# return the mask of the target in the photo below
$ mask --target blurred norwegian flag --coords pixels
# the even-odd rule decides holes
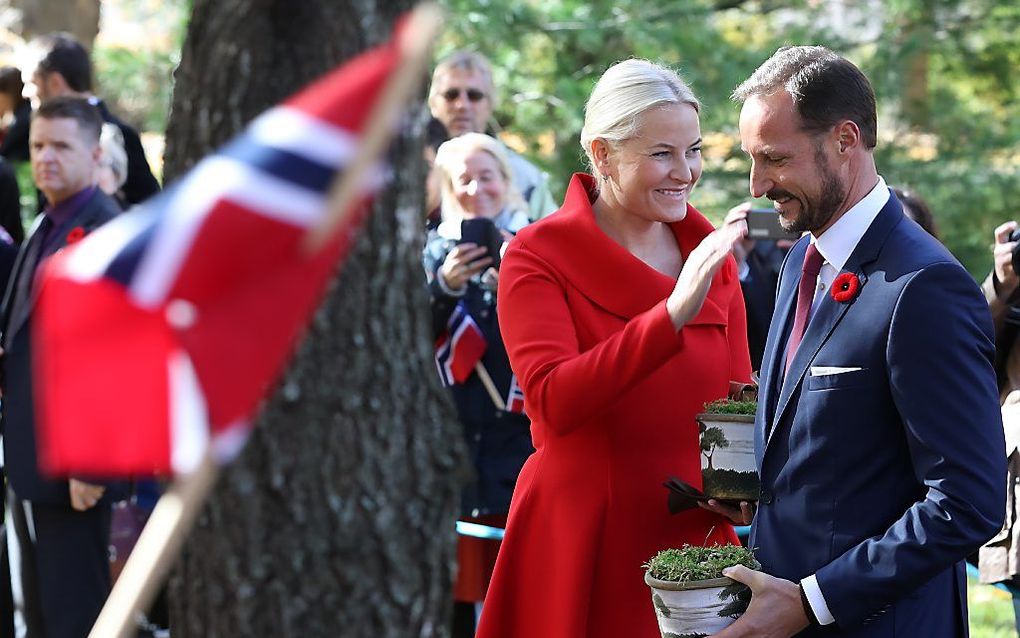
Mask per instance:
[[[447,323],[447,329],[435,343],[435,359],[441,382],[446,388],[464,382],[471,374],[482,358],[487,348],[487,342],[484,335],[461,301],[456,305]]]
[[[242,135],[197,166],[172,187],[49,260],[43,269],[33,329],[41,464],[49,473],[111,476],[189,472],[198,465],[210,447],[219,461],[232,459],[246,440],[255,411],[286,363],[337,266],[346,257],[366,211],[370,186],[362,183],[343,206],[348,212],[319,249],[308,250],[308,231],[322,226],[331,206],[330,192],[339,175],[354,163],[374,162],[378,152],[364,149],[363,131],[382,101],[394,99],[384,88],[403,62],[398,31],[393,41],[359,56],[254,120]]]

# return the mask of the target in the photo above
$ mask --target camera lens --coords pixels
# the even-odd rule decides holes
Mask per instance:
[[[1012,231],[1008,238],[1008,242],[1015,242],[1020,241],[1020,226],[1018,228]]]

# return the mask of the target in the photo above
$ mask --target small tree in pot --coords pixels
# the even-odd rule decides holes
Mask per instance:
[[[652,590],[652,599],[663,638],[699,638],[714,634],[729,625],[746,610],[751,598],[751,592],[746,586],[722,575],[722,569],[742,564],[751,569],[760,569],[760,565],[749,549],[740,546],[722,545],[706,547],[686,545],[680,549],[668,549],[659,552],[642,566],[646,569],[645,580]]]

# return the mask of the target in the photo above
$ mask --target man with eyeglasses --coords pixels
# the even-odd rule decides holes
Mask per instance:
[[[470,132],[491,134],[489,125],[496,100],[492,79],[491,65],[484,56],[476,52],[459,50],[444,58],[436,67],[433,74],[428,101],[432,115],[444,125],[452,138]],[[515,184],[529,205],[531,219],[543,217],[557,208],[548,190],[546,175],[530,162],[504,145],[512,171]]]

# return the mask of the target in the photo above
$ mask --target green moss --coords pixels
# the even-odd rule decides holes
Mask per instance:
[[[757,407],[757,401],[734,401],[727,399],[720,399],[704,404],[705,413],[716,414],[755,415]]]
[[[737,565],[743,565],[751,569],[759,569],[760,565],[753,555],[752,551],[738,545],[721,545],[706,547],[686,545],[680,549],[673,548],[661,551],[646,562],[643,566],[652,577],[660,580],[684,583],[691,581],[710,579],[722,577],[722,569]]]

